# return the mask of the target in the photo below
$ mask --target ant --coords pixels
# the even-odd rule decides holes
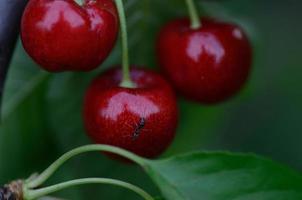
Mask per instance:
[[[136,124],[136,127],[133,133],[133,135],[132,139],[135,140],[139,137],[140,134],[142,129],[145,127],[145,122],[146,124],[145,118],[140,118],[140,120],[138,124]]]

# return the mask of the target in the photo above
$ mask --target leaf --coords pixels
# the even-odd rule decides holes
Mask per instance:
[[[39,199],[40,200],[65,200],[60,198],[61,199],[53,197],[44,197]]]
[[[249,155],[225,153],[203,153],[199,152],[175,157],[163,160],[153,161],[147,162],[145,169],[160,189],[164,197],[168,200],[298,200],[302,199],[302,175],[286,167],[272,161],[253,155]]]
[[[25,100],[29,97],[35,95],[36,88],[42,85],[45,81],[49,75],[49,74],[39,69],[30,59],[25,52],[22,47],[19,40],[14,56],[8,75],[5,86],[5,92],[3,96],[3,103],[2,107],[3,107],[1,115],[2,121],[6,121]]]

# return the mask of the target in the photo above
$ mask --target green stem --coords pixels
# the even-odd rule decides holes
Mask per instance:
[[[152,197],[146,192],[140,188],[136,186],[129,183],[117,180],[112,179],[100,178],[87,178],[85,179],[80,179],[69,181],[51,186],[40,189],[32,190],[28,190],[24,187],[24,199],[27,200],[32,200],[37,199],[55,192],[71,187],[80,185],[91,184],[105,184],[114,185],[129,189],[138,194],[146,200],[153,200],[153,197]]]
[[[128,42],[127,27],[126,22],[126,18],[125,14],[124,7],[122,0],[115,0],[118,12],[120,24],[121,33],[122,47],[122,63],[123,77],[122,81],[120,85],[121,87],[134,88],[135,86],[131,79],[129,67],[130,67],[129,62]]]
[[[194,0],[186,0],[187,5],[191,21],[191,28],[193,29],[197,29],[201,27],[201,23],[198,13],[196,6],[194,3]]]
[[[84,5],[83,4],[83,0],[73,0],[80,6]]]
[[[32,180],[27,180],[26,184],[28,188],[35,188],[39,186],[45,182],[56,170],[68,160],[73,157],[80,154],[88,152],[99,151],[103,151],[113,153],[119,155],[128,159],[144,167],[146,160],[132,153],[127,151],[120,148],[115,147],[106,145],[87,145],[75,149],[68,152],[63,155],[51,165],[43,172],[36,178]]]

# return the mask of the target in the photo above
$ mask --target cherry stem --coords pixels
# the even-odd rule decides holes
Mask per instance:
[[[140,188],[136,186],[129,183],[117,180],[105,178],[87,178],[83,179],[78,179],[65,182],[39,189],[33,190],[29,190],[25,188],[23,190],[24,194],[24,199],[29,200],[37,199],[55,192],[71,187],[80,185],[93,184],[105,184],[118,186],[131,190],[136,193],[142,197],[146,200],[153,200],[153,197],[146,192]]]
[[[84,5],[83,4],[83,0],[73,0],[80,6]]]
[[[130,88],[134,88],[135,86],[131,79],[129,67],[130,67],[129,62],[128,42],[128,37],[127,30],[126,19],[123,2],[122,0],[115,0],[118,12],[120,24],[121,33],[122,47],[122,63],[123,77],[122,81],[120,85],[122,87]]]
[[[187,5],[191,21],[191,28],[193,29],[197,29],[201,27],[202,26],[198,13],[196,6],[194,3],[194,0],[186,0]]]
[[[68,152],[63,155],[52,164],[44,171],[39,175],[35,178],[28,179],[26,182],[26,186],[29,188],[36,188],[43,184],[55,171],[67,161],[73,157],[83,153],[89,152],[100,151],[108,152],[116,154],[126,158],[138,164],[143,167],[144,167],[147,160],[127,151],[120,148],[106,145],[99,145],[95,144],[97,145],[88,145],[77,148],[72,150]]]

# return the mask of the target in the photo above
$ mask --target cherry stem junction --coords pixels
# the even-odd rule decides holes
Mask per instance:
[[[28,179],[25,183],[28,188],[36,188],[40,186],[49,178],[55,173],[57,169],[70,159],[80,154],[88,152],[92,152],[97,151],[97,152],[102,151],[116,154],[126,158],[138,164],[144,168],[145,164],[148,160],[147,160],[127,151],[120,148],[107,145],[100,145],[96,144],[94,145],[88,145],[80,147],[79,147],[68,152],[63,155],[52,164],[44,171],[39,175],[37,177]]]
[[[194,0],[186,0],[187,5],[191,21],[191,28],[193,29],[197,29],[201,27],[202,26],[199,15],[198,16],[198,12],[195,3],[194,5]]]
[[[130,88],[134,88],[136,86],[135,85],[131,79],[130,72],[129,56],[128,47],[128,39],[127,28],[125,12],[124,6],[122,0],[115,0],[118,12],[120,24],[121,33],[122,47],[122,65],[123,77],[122,81],[120,85],[122,87]]]
[[[136,193],[142,197],[146,200],[154,200],[152,196],[151,196],[146,192],[140,188],[136,186],[129,183],[117,180],[104,178],[88,178],[84,179],[78,179],[61,183],[51,186],[39,189],[34,189],[36,190],[24,188],[23,190],[24,194],[23,195],[25,200],[32,200],[37,199],[50,194],[70,187],[89,184],[106,184],[118,186],[128,189]]]

